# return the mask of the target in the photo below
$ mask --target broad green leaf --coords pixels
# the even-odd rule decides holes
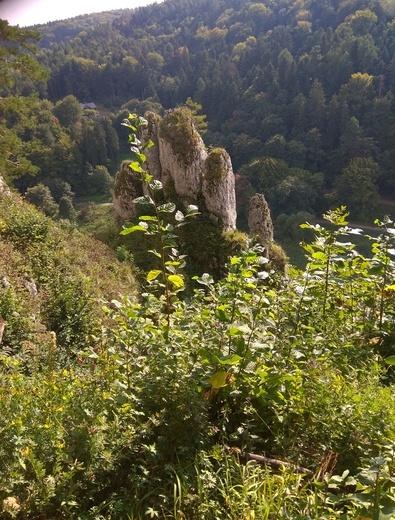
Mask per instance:
[[[145,171],[142,178],[142,182],[149,184],[152,181],[153,177],[152,175],[146,172]]]
[[[319,251],[312,253],[312,258],[317,259],[315,260],[319,260],[326,261],[327,259],[327,255],[324,253]]]
[[[253,275],[254,274],[252,270],[246,269],[244,269],[241,274],[242,277],[245,278],[251,278]]]
[[[169,275],[168,278],[169,281],[176,289],[183,288],[185,285],[183,278],[181,276],[172,274],[173,275]]]
[[[148,149],[154,146],[154,144],[152,140],[147,141],[144,145],[143,145],[141,149],[144,150]]]
[[[230,260],[231,265],[236,265],[241,263],[241,259],[238,257],[231,257]]]
[[[146,205],[154,205],[154,201],[150,197],[146,195],[147,196],[142,196],[134,199],[133,202],[133,203],[137,204]]]
[[[222,322],[230,321],[229,320],[229,315],[226,311],[228,310],[226,306],[222,305],[221,305],[217,307],[215,313],[217,318]]]
[[[393,355],[388,357],[384,360],[386,364],[391,365],[395,365],[395,355]]]
[[[222,358],[222,359],[217,358],[219,364],[226,365],[238,365],[243,358],[240,356],[235,354],[233,355],[227,356]]]
[[[216,389],[218,389],[223,387],[227,385],[228,378],[230,374],[228,372],[224,371],[220,371],[218,372],[217,372],[210,378],[209,382],[212,387]]]
[[[160,205],[158,208],[157,207],[158,212],[165,213],[172,213],[175,211],[176,207],[177,206],[173,203],[171,202]]]
[[[161,258],[161,255],[158,251],[154,250],[148,250],[149,253],[151,253],[159,258]]]
[[[152,221],[156,222],[158,221],[157,217],[153,216],[145,215],[144,216],[140,216],[139,219],[142,221]]]
[[[139,231],[143,231],[144,233],[147,229],[147,228],[141,225],[136,225],[123,229],[120,233],[120,235],[127,235],[134,232]]]
[[[129,168],[134,171],[140,173],[144,173],[144,171],[141,166],[139,162],[135,161],[134,161],[129,164]]]
[[[162,271],[160,270],[151,270],[147,275],[146,280],[149,282],[155,280],[158,276],[162,274]]]
[[[234,327],[230,327],[228,331],[229,336],[235,336],[239,335],[250,334],[251,332],[251,330],[249,326],[247,325],[240,325],[242,326]]]

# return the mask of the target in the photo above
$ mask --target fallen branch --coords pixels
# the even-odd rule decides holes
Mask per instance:
[[[266,465],[276,469],[286,468],[291,470],[297,473],[305,474],[309,476],[313,476],[314,474],[311,470],[292,463],[286,462],[280,460],[267,457],[243,451],[237,448],[228,448],[228,450],[239,458],[243,462],[254,461],[259,464]]]
[[[5,323],[4,319],[0,316],[0,346],[2,342],[3,332],[4,334]]]

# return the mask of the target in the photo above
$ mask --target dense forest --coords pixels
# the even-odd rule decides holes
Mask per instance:
[[[81,17],[21,30],[0,19],[0,400],[0,518],[13,519],[138,520],[148,518],[183,520],[395,520],[395,283],[395,225],[390,216],[383,216],[383,202],[394,197],[394,77],[395,12],[392,1],[354,0],[273,0],[260,3],[243,0],[166,0],[160,4]],[[174,120],[178,152],[189,159],[185,143],[192,142],[211,159],[211,182],[224,175],[217,159],[228,149],[235,172],[239,227],[244,230],[249,199],[257,192],[265,195],[273,217],[275,238],[283,244],[300,239],[304,269],[273,262],[265,247],[237,230],[231,230],[231,248],[221,248],[227,231],[206,212],[203,195],[187,205],[149,171],[149,154],[162,144],[142,138],[150,124],[161,126],[171,135],[169,120]],[[111,201],[115,173],[138,174],[137,218],[132,222],[115,223]],[[221,252],[221,265],[213,269],[214,249]],[[203,136],[208,153],[198,139],[196,128]]]
[[[295,224],[340,204],[346,204],[354,220],[372,220],[379,210],[380,196],[387,198],[393,196],[394,72],[394,28],[392,3],[376,1],[281,1],[260,3],[245,1],[195,1],[169,0],[160,4],[133,10],[121,10],[37,26],[41,36],[39,60],[49,71],[49,78],[39,84],[18,77],[12,89],[3,87],[3,95],[40,93],[48,115],[51,111],[57,119],[37,122],[40,130],[26,132],[22,121],[17,135],[24,141],[43,139],[45,144],[62,140],[71,150],[67,158],[72,163],[60,175],[77,193],[90,166],[103,165],[115,171],[118,158],[114,129],[121,141],[121,151],[127,152],[120,123],[130,110],[142,114],[148,109],[158,112],[184,104],[189,97],[201,105],[209,124],[205,139],[207,145],[224,146],[230,154],[239,183],[240,226],[244,228],[243,211],[250,189],[264,193],[275,219],[278,238],[284,241]],[[81,103],[92,102],[103,108],[102,117],[94,122],[87,117],[81,118],[68,106],[71,94]],[[1,117],[14,127],[12,111],[3,106]],[[58,123],[67,136],[53,135]],[[23,191],[36,181],[31,180],[19,185]],[[59,176],[53,167],[52,176]]]

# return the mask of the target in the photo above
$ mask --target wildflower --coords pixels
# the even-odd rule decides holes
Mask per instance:
[[[21,508],[16,497],[11,496],[4,499],[2,505],[3,511],[11,513],[14,512],[19,511]]]

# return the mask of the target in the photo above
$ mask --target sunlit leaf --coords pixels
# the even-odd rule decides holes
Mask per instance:
[[[151,270],[147,275],[146,280],[149,282],[155,280],[158,276],[162,274],[162,271],[160,270]]]
[[[185,285],[183,278],[181,276],[172,274],[168,276],[168,279],[175,289],[179,289],[184,287]]]
[[[142,147],[141,149],[144,150],[148,149],[154,146],[154,142],[152,140],[148,140]]]
[[[153,216],[145,215],[144,216],[140,216],[139,219],[142,221],[152,221],[156,222],[158,221],[157,217]]]
[[[150,196],[145,195],[147,196],[142,196],[134,199],[133,201],[135,204],[148,205],[153,205],[154,203]]]
[[[157,180],[153,180],[149,185],[152,190],[154,191],[158,191],[163,189],[163,185],[161,181]]]
[[[145,226],[141,225],[133,225],[135,226],[131,226],[124,229],[120,232],[120,235],[127,235],[134,232],[139,231],[145,232],[147,229]]]
[[[227,385],[229,374],[228,372],[224,371],[218,371],[220,372],[216,372],[210,379],[209,382],[212,387],[218,389],[223,387]]]
[[[139,162],[135,161],[134,161],[129,164],[129,168],[134,171],[140,173],[144,173],[144,171],[141,166]]]
[[[222,358],[222,359],[217,358],[219,364],[226,365],[238,365],[243,358],[240,356],[235,354],[233,355],[227,356]]]
[[[172,213],[175,211],[176,207],[177,206],[173,203],[169,202],[161,205],[157,207],[158,212],[165,213]]]

